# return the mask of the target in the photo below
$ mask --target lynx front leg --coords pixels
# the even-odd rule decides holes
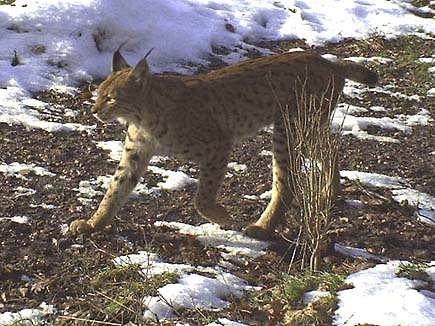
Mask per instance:
[[[224,226],[228,224],[230,219],[230,216],[225,208],[221,205],[217,203],[217,198],[219,190],[225,176],[227,166],[230,152],[230,146],[226,146],[223,152],[221,148],[219,152],[210,153],[210,158],[203,161],[200,165],[200,178],[197,192],[195,200],[195,206],[201,216],[213,223],[219,224],[220,226]]]
[[[274,229],[285,216],[290,206],[293,199],[293,196],[289,188],[289,170],[290,166],[289,161],[289,153],[287,147],[287,137],[285,128],[282,122],[277,122],[274,127],[273,142],[273,174],[272,197],[267,207],[258,220],[253,224],[248,225],[245,230],[245,234],[251,237],[261,239],[268,239],[272,237],[274,233]]]
[[[101,229],[112,222],[113,218],[117,212],[123,205],[131,192],[137,184],[141,176],[145,173],[149,161],[155,151],[155,147],[151,142],[147,143],[141,142],[140,145],[127,137],[126,143],[124,149],[121,160],[108,189],[97,210],[89,220],[76,220],[71,223],[70,230],[74,233],[89,233]]]

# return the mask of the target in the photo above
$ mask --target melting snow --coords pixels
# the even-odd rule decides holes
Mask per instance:
[[[427,96],[434,97],[435,95],[435,88],[432,88],[427,91]]]
[[[3,89],[0,88],[0,122],[10,124],[16,124],[23,125],[29,128],[36,128],[45,130],[49,132],[60,132],[83,131],[89,132],[95,129],[96,126],[85,126],[75,123],[65,123],[49,121],[45,119],[59,119],[58,115],[53,109],[51,112],[47,109],[48,104],[28,97],[23,90],[15,85],[15,82],[11,82],[13,85],[8,85]],[[45,113],[40,113],[41,109],[44,109]]]
[[[417,207],[416,217],[420,220],[430,224],[435,225],[435,198],[428,194],[412,189],[409,185],[406,179],[399,177],[393,177],[381,174],[355,171],[348,171],[344,170],[340,171],[340,175],[351,180],[359,180],[364,185],[374,187],[378,187],[392,189],[392,198],[399,203],[406,202],[409,204]]]
[[[208,65],[207,58],[214,49],[228,48],[230,54],[221,58],[229,63],[243,60],[247,51],[254,48],[245,42],[291,38],[306,39],[308,44],[321,44],[338,41],[350,37],[360,39],[370,36],[375,31],[389,37],[420,31],[435,34],[435,20],[416,17],[410,11],[434,12],[429,8],[417,9],[407,1],[354,0],[350,1],[328,0],[319,1],[227,0],[216,2],[205,0],[131,1],[130,6],[115,0],[58,0],[32,1],[17,0],[14,7],[0,5],[0,115],[0,122],[44,129],[50,132],[91,131],[96,127],[62,122],[64,116],[75,116],[76,112],[65,110],[61,112],[46,103],[31,99],[31,93],[51,88],[71,92],[75,85],[108,75],[113,50],[126,41],[123,51],[129,62],[136,62],[151,47],[157,48],[149,58],[153,72],[168,71],[182,73],[192,73],[198,65]],[[387,325],[433,325],[435,308],[434,299],[412,288],[417,282],[397,278],[393,275],[397,267],[393,262],[349,276],[356,288],[340,292],[340,306],[336,318],[336,325],[354,325],[360,322]],[[160,290],[160,297],[149,298],[148,316],[163,318],[172,314],[171,306],[219,309],[226,305],[225,297],[229,294],[240,295],[242,290],[250,288],[245,282],[225,272],[209,277],[189,273],[199,269],[180,265],[175,267],[181,274],[179,283]],[[240,256],[251,257],[262,254],[268,243],[254,242],[240,234],[221,230],[217,226],[205,225],[197,228],[179,223],[167,225],[189,234],[195,234],[208,245],[213,245],[225,251],[229,260]],[[370,135],[364,130],[369,126],[396,129],[405,133],[411,132],[411,126],[431,123],[429,112],[422,109],[417,115],[375,119],[365,117],[347,116],[345,131],[359,137],[385,141],[398,142],[395,138]],[[369,185],[389,187],[398,201],[406,200],[420,207],[419,213],[433,216],[434,202],[432,197],[409,188],[405,179],[378,175],[369,176],[359,173],[357,177]],[[0,325],[32,325],[40,323],[46,315],[54,313],[54,307],[42,304],[40,308],[0,314]],[[345,95],[357,97],[366,92],[391,96],[418,104],[421,98],[392,91],[393,87],[371,88],[348,82],[345,89]],[[54,174],[41,167],[17,163],[0,163],[0,172],[23,179],[30,173],[51,178]],[[159,186],[165,189],[179,189],[196,181],[185,174],[151,167],[152,171],[167,179]],[[97,189],[106,187],[111,177],[103,176],[98,179],[80,183],[78,190],[89,198],[101,193]],[[106,146],[113,160],[120,160],[121,144],[114,142]],[[382,64],[389,64],[389,58],[349,58],[356,61],[376,61]],[[222,318],[209,326],[220,324],[231,326],[243,325]],[[135,192],[148,194],[156,189],[140,185]],[[154,256],[150,264],[164,269],[164,262]],[[19,64],[12,67],[13,49],[17,51]],[[422,63],[434,64],[434,58],[421,58]],[[30,194],[31,190],[17,189],[18,194]],[[387,108],[373,107],[368,110],[387,111]],[[259,196],[263,199],[270,198],[271,191]],[[426,95],[435,96],[435,90],[431,88]],[[430,273],[435,281],[435,266]]]
[[[97,147],[109,152],[109,156],[111,160],[116,161],[120,161],[122,154],[124,143],[121,141],[116,140],[112,140],[110,141],[102,141],[96,142]]]
[[[43,167],[36,166],[33,164],[26,164],[14,162],[10,164],[2,163],[0,165],[0,173],[4,173],[15,177],[21,179],[26,179],[26,174],[33,173],[39,176],[47,176],[52,177],[56,175],[50,172]]]
[[[307,305],[309,303],[320,299],[326,297],[332,296],[330,292],[326,291],[318,290],[315,290],[307,292],[303,295],[303,304]]]
[[[160,321],[174,317],[175,315],[174,311],[181,309],[222,309],[230,303],[225,299],[232,294],[240,298],[243,295],[243,291],[249,290],[258,289],[249,285],[241,279],[216,267],[215,268],[178,264],[167,263],[160,259],[156,254],[142,251],[137,254],[132,254],[115,258],[114,262],[119,265],[134,264],[139,264],[143,269],[142,273],[148,277],[165,272],[173,272],[181,275],[176,284],[168,284],[159,289],[157,296],[147,296],[142,299],[148,309],[144,314],[144,318],[156,321]],[[194,273],[196,271],[209,273],[213,276],[208,277]]]
[[[272,197],[272,190],[268,190],[263,193],[259,195],[260,199],[266,200],[270,200]]]
[[[405,326],[433,326],[435,319],[435,298],[427,296],[416,288],[425,282],[396,277],[395,273],[399,270],[399,266],[403,262],[393,261],[386,264],[381,264],[369,269],[358,272],[350,275],[345,282],[353,284],[354,288],[341,291],[338,293],[339,303],[339,307],[335,314],[334,325],[340,326],[342,325],[351,326],[361,324],[372,324],[386,326],[394,326],[398,325]],[[434,270],[427,269],[428,272],[434,277]],[[433,267],[435,262],[432,262]]]
[[[264,156],[273,156],[273,155],[272,151],[266,150],[262,150],[259,154],[259,155]]]
[[[40,304],[39,309],[23,309],[20,311],[14,313],[10,312],[5,312],[0,314],[0,326],[12,326],[16,325],[25,326],[41,325],[41,320],[46,316],[54,314],[56,310],[53,305],[49,305],[44,302]],[[44,321],[44,325],[54,325],[50,322]]]
[[[238,232],[221,230],[218,226],[209,223],[196,227],[188,224],[173,222],[161,222],[155,222],[155,226],[165,226],[179,230],[183,234],[195,235],[205,246],[211,246],[221,249],[223,260],[218,264],[224,267],[205,267],[182,264],[169,264],[161,260],[156,254],[145,252],[115,258],[115,263],[122,265],[133,263],[139,264],[143,269],[144,275],[153,275],[167,271],[182,275],[176,284],[168,284],[158,290],[158,296],[149,296],[143,299],[149,309],[145,312],[145,318],[153,320],[163,320],[174,316],[174,310],[198,308],[205,309],[222,309],[230,303],[225,300],[230,294],[239,297],[243,295],[242,291],[258,289],[249,285],[241,279],[225,271],[225,268],[237,268],[229,261],[251,259],[265,253],[263,250],[268,246],[268,242],[248,238]],[[208,277],[196,274],[195,271],[211,274],[212,276]]]
[[[167,170],[154,166],[149,166],[148,169],[154,173],[159,174],[165,178],[165,181],[157,184],[161,189],[172,191],[181,190],[187,187],[188,185],[195,184],[197,180],[189,176],[185,173],[180,171],[173,171]]]
[[[248,258],[254,258],[259,256],[265,254],[264,249],[268,247],[269,242],[253,239],[245,236],[239,232],[230,230],[222,230],[218,225],[210,223],[203,224],[199,226],[191,226],[193,225],[177,222],[167,222],[159,221],[154,224],[157,226],[165,226],[179,230],[179,233],[193,235],[205,246],[212,246],[218,248],[223,249],[222,256],[227,262],[224,261],[220,263],[228,266],[228,262],[235,260],[242,260]]]
[[[156,321],[161,321],[175,316],[174,311],[181,309],[197,309],[214,310],[224,308],[231,303],[226,300],[231,296],[242,297],[243,291],[255,289],[247,285],[246,282],[235,276],[227,273],[223,273],[214,278],[208,277],[197,274],[188,274],[180,278],[176,284],[167,284],[158,290],[158,296],[146,296],[143,300],[148,309],[144,314],[144,318]]]
[[[246,164],[242,164],[235,162],[229,162],[228,164],[228,168],[234,170],[236,172],[241,172],[239,173],[246,172],[247,168]]]
[[[241,324],[243,323],[236,322],[229,320],[226,318],[220,318],[216,321],[218,322],[213,322],[209,324],[204,325],[207,326],[248,326],[245,324]]]
[[[197,182],[196,179],[192,178],[183,172],[167,170],[154,166],[149,166],[149,170],[162,176],[165,180],[164,182],[159,182],[156,187],[150,187],[143,183],[144,179],[142,178],[130,195],[129,198],[137,198],[140,196],[147,196],[153,194],[158,194],[162,189],[168,191],[174,191],[181,190],[188,186]],[[79,187],[73,190],[79,192],[80,200],[83,204],[91,203],[91,198],[104,194],[101,190],[107,190],[113,177],[109,175],[104,176],[98,176],[97,179],[80,181]]]
[[[357,116],[351,115],[356,113],[367,112],[368,109],[345,104],[339,104],[334,114],[332,124],[333,124],[333,128],[342,130],[343,134],[351,134],[362,139],[375,140],[383,142],[400,142],[399,140],[391,137],[372,135],[367,133],[368,127],[374,126],[383,129],[393,129],[400,131],[405,134],[411,134],[412,130],[411,126],[416,126],[420,125],[425,126],[429,124],[432,120],[429,111],[425,109],[421,109],[417,114],[411,115],[399,115],[395,118],[384,117],[380,118]],[[379,107],[374,107],[374,111],[389,110]]]
[[[28,188],[20,186],[18,188],[17,186],[14,190],[17,194],[16,193],[15,198],[21,197],[24,196],[31,196],[35,194],[36,192],[37,191],[31,188]]]
[[[111,160],[116,161],[120,161],[122,154],[124,143],[121,141],[116,140],[113,140],[109,141],[100,141],[96,142],[96,146],[108,152],[109,152],[109,156]],[[169,158],[168,157],[162,156],[155,156],[151,159],[150,164],[155,164],[160,162],[165,161]]]
[[[135,190],[133,196],[137,196],[139,194],[148,194],[163,189],[169,191],[181,190],[188,186],[197,182],[197,180],[189,176],[185,173],[181,171],[170,171],[156,166],[150,165],[147,170],[160,175],[166,180],[157,184],[157,187],[149,188],[141,184],[138,185]],[[123,147],[123,142],[119,141],[102,141],[96,143],[98,147],[109,152],[110,158],[115,161],[119,161],[121,158]],[[150,163],[153,164],[166,160],[168,158],[161,156],[154,156]],[[104,188],[108,187],[110,180],[104,179]]]
[[[400,189],[406,187],[408,183],[405,178],[397,177],[393,177],[381,174],[356,171],[341,170],[340,173],[341,177],[347,178],[351,180],[357,180],[364,185],[374,187],[379,187],[393,189]]]
[[[107,175],[105,176],[98,176],[96,180],[95,179],[89,180],[80,181],[79,187],[72,190],[78,191],[80,197],[79,200],[84,204],[91,203],[91,198],[105,194],[100,190],[107,190],[113,177],[114,176]],[[137,198],[142,195],[148,195],[157,193],[160,189],[156,187],[149,188],[143,183],[139,182],[135,188],[129,196],[129,198]]]
[[[30,217],[26,216],[15,216],[13,217],[0,217],[0,221],[10,220],[11,221],[20,224],[25,224],[29,223],[30,219]]]
[[[193,266],[185,264],[181,264],[167,263],[160,259],[157,254],[145,251],[140,251],[136,254],[130,254],[126,256],[121,256],[114,258],[114,262],[118,265],[123,266],[131,264],[135,264],[140,265],[143,270],[143,274],[147,276],[151,276],[167,272],[175,273],[180,274],[192,271],[196,269]]]
[[[343,255],[351,257],[360,259],[373,260],[381,262],[385,262],[389,261],[389,259],[385,257],[377,255],[372,254],[363,249],[346,246],[337,243],[335,244],[334,245],[334,250],[339,253]]]

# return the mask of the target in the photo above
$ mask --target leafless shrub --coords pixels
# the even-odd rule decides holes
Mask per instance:
[[[332,82],[321,94],[307,92],[304,81],[299,81],[296,97],[297,102],[296,109],[291,110],[292,105],[281,106],[281,110],[286,126],[290,164],[288,178],[288,183],[294,202],[299,209],[299,214],[293,214],[293,221],[299,230],[295,245],[295,253],[293,257],[300,256],[302,261],[301,268],[317,271],[320,267],[321,256],[330,241],[328,235],[333,223],[333,206],[335,198],[340,190],[340,182],[338,166],[338,156],[340,145],[339,131],[332,132],[330,123],[333,115],[336,99]]]

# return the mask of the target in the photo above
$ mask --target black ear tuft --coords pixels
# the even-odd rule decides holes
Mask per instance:
[[[146,54],[144,57],[145,60],[150,54],[151,54],[154,49],[154,48],[155,47],[151,48],[150,49]]]

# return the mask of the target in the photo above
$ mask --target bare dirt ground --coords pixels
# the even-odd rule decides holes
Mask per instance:
[[[156,251],[168,262],[181,262],[196,265],[215,265],[220,256],[219,250],[205,247],[193,237],[181,235],[171,229],[157,228],[152,224],[157,220],[178,221],[198,225],[204,222],[193,209],[194,186],[180,191],[164,193],[158,197],[142,197],[137,200],[130,200],[119,213],[114,224],[105,231],[86,237],[77,237],[61,231],[61,226],[79,218],[87,218],[98,205],[101,196],[92,199],[92,204],[87,206],[79,202],[76,190],[80,181],[114,173],[117,164],[108,160],[108,153],[95,146],[95,141],[108,140],[122,140],[125,134],[124,127],[119,125],[104,125],[94,120],[90,112],[90,93],[97,85],[86,85],[77,96],[67,96],[49,92],[38,94],[37,98],[79,112],[78,116],[70,118],[70,122],[98,125],[94,132],[49,133],[41,130],[28,130],[21,126],[0,124],[0,162],[19,162],[43,166],[57,175],[49,178],[28,173],[25,180],[0,173],[0,217],[33,216],[29,223],[21,224],[6,220],[0,221],[0,312],[36,307],[42,302],[54,304],[60,312],[115,322],[120,321],[89,312],[99,310],[102,299],[98,297],[92,279],[98,272],[110,266],[112,257],[144,250]],[[392,258],[423,262],[435,258],[435,230],[413,218],[414,208],[394,201],[389,190],[364,187],[357,183],[346,180],[338,202],[332,240],[341,244],[367,249],[372,253]],[[423,73],[428,69],[416,61],[418,57],[433,56],[434,41],[411,38],[389,41],[376,37],[366,41],[349,41],[316,49],[322,53],[333,53],[340,57],[355,56],[382,56],[395,60],[389,64],[372,66],[381,74],[381,85],[394,84],[396,91],[409,95],[421,95],[421,102],[396,98],[385,94],[366,93],[361,100],[342,98],[347,103],[363,106],[380,105],[390,109],[386,115],[415,114],[422,108],[428,109],[434,119],[435,97],[426,97],[425,92],[433,82]],[[406,135],[397,130],[374,129],[369,132],[378,135],[395,135],[401,143],[382,143],[371,140],[360,140],[352,136],[344,136],[341,151],[341,169],[374,172],[407,178],[413,188],[435,197],[435,143],[433,125],[414,127],[412,134]],[[270,157],[258,154],[263,150],[271,150],[270,134],[264,131],[239,145],[233,152],[232,161],[247,164],[247,170],[224,180],[221,202],[229,208],[234,218],[232,229],[239,230],[258,217],[268,202],[242,199],[243,194],[258,195],[271,188]],[[238,275],[251,283],[264,287],[263,294],[280,282],[281,273],[288,270],[288,249],[290,245],[285,239],[295,237],[289,224],[281,226],[279,235],[268,250],[268,254],[253,260],[240,268]],[[265,304],[253,305],[247,300],[244,304],[237,302],[219,314],[245,323],[278,325],[282,321],[282,315]],[[367,262],[359,262],[331,251],[325,254],[323,270],[338,272],[346,272],[366,266]],[[306,47],[301,41],[262,44],[277,52],[299,45]],[[175,169],[180,166],[196,168],[192,163],[169,160],[158,164],[165,169]],[[33,196],[17,196],[17,186],[37,190]],[[365,205],[361,208],[353,208],[345,204],[345,199],[360,199]],[[149,171],[145,177],[150,184],[160,182],[159,177]],[[194,322],[199,315],[186,312],[183,320]],[[41,204],[55,205],[49,210]],[[291,273],[299,273],[297,267]]]

